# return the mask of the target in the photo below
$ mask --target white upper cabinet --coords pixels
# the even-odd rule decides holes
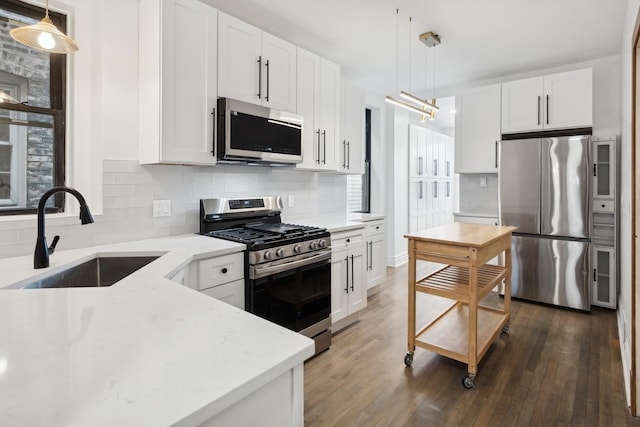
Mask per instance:
[[[220,12],[218,20],[218,92],[221,96],[292,112],[296,111],[296,46],[271,35],[253,26],[233,17]]]
[[[364,155],[365,143],[364,139],[365,115],[365,93],[363,89],[348,83],[342,82],[341,127],[341,133],[340,142],[337,147],[338,167],[338,171],[350,174],[364,174]]]
[[[217,92],[217,10],[196,0],[140,0],[139,57],[140,95],[139,117],[140,121],[140,144],[139,159],[142,164],[168,163],[214,165],[216,160],[213,154],[213,134],[214,118],[212,114],[216,104]]]
[[[591,68],[502,83],[502,133],[511,133],[588,127],[592,127],[592,71]]]
[[[296,165],[298,169],[315,170],[336,170],[336,161],[335,150],[338,143],[338,133],[340,104],[340,66],[298,47],[297,58],[297,114],[304,116],[303,135],[303,162]]]
[[[455,173],[497,173],[497,152],[498,142],[501,138],[501,88],[498,84],[469,89],[456,96],[456,107],[455,156]]]

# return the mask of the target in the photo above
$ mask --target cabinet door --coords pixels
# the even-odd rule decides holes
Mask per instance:
[[[141,10],[149,11],[140,20],[140,97],[145,101],[140,103],[140,144],[139,157],[141,163],[171,163],[212,165],[217,162],[213,154],[213,136],[214,118],[212,114],[217,98],[217,10],[196,0],[146,0],[141,3]]]
[[[320,65],[320,93],[319,116],[319,123],[321,147],[320,151],[321,157],[321,169],[336,170],[337,162],[335,151],[339,144],[340,106],[340,69],[338,65],[321,58]]]
[[[345,173],[360,174],[364,174],[364,131],[365,109],[364,91],[358,87],[348,83],[342,83],[341,110],[341,145],[338,146],[338,170]]]
[[[261,85],[262,91],[262,104],[269,107],[283,110],[288,112],[292,112],[296,111],[296,47],[292,44],[269,34],[262,32],[262,70],[261,75],[262,81]]]
[[[370,288],[382,282],[386,276],[385,247],[384,234],[379,234],[372,237],[368,244],[368,255],[367,262],[368,260],[367,273],[368,277],[367,281],[368,283],[367,287]]]
[[[501,137],[501,86],[498,84],[470,89],[456,96],[456,107],[457,113],[455,139],[455,173],[497,173],[497,144]]]
[[[592,117],[592,69],[587,69],[572,71],[544,76],[544,129],[563,129],[568,128],[591,127],[593,122]]]
[[[304,116],[303,137],[303,162],[296,165],[298,169],[316,170],[320,169],[321,156],[319,151],[321,147],[320,139],[319,118],[320,86],[320,57],[302,49],[298,48],[297,55],[297,106],[297,114]]]
[[[353,251],[348,257],[349,269],[348,285],[349,289],[348,300],[348,313],[352,314],[366,307],[367,303],[367,286],[365,280],[364,250],[363,250],[362,246],[358,249]]]
[[[608,140],[595,140],[593,143],[593,197],[599,199],[614,199],[616,190],[616,166],[615,139]],[[611,207],[613,210],[613,203]]]
[[[265,88],[260,87],[259,76],[262,71],[262,57],[261,53],[262,45],[262,31],[257,28],[226,14],[220,12],[218,22],[218,92],[220,97],[227,97],[255,104],[261,104]],[[182,65],[187,67],[187,63]]]
[[[611,247],[604,247],[594,246],[592,256],[593,269],[592,276],[592,305],[595,305],[615,309],[617,304],[616,299],[617,295],[616,282],[615,255],[615,249]]]
[[[502,133],[509,133],[542,130],[544,126],[543,118],[544,114],[543,85],[543,77],[532,78],[508,82],[502,84]]]
[[[331,272],[332,289],[331,300],[331,318],[334,323],[344,318],[348,315],[348,298],[347,275],[347,261],[348,263],[347,251],[335,251],[332,253]]]
[[[427,134],[424,129],[410,124],[409,153],[409,176],[414,178],[427,176]]]
[[[234,306],[243,310],[245,309],[245,302],[244,293],[245,281],[242,279],[220,285],[201,291],[202,293]]]

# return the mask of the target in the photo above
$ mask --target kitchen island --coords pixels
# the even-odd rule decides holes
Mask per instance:
[[[303,418],[303,362],[315,351],[312,340],[174,282],[169,279],[192,261],[242,251],[245,245],[195,235],[57,252],[52,256],[50,269],[33,270],[31,256],[0,260],[0,295],[0,323],[3,329],[0,344],[0,425],[41,426],[190,425],[301,425]],[[112,286],[102,288],[14,289],[40,277],[79,263],[97,255],[161,255],[156,260]]]

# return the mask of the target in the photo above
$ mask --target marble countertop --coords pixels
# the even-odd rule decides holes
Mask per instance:
[[[196,235],[192,235],[57,252],[52,255],[50,269],[32,270],[32,256],[0,260],[0,288],[12,287],[99,255],[164,255],[111,287],[62,289],[0,289],[0,323],[3,329],[0,344],[0,390],[8,391],[0,400],[0,425],[40,426],[45,425],[83,426],[144,425],[198,425],[313,355],[314,345],[312,340],[167,279],[194,260],[243,251],[244,245]]]
[[[354,213],[349,213],[342,215],[331,215],[320,217],[305,218],[304,220],[298,221],[306,225],[327,228],[332,233],[334,233],[362,228],[366,226],[366,222],[376,220],[385,219],[385,215]]]

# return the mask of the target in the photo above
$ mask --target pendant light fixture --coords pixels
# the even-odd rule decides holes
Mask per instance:
[[[435,112],[439,110],[439,108],[436,104],[436,98],[432,99],[430,103],[427,99],[422,99],[405,91],[400,91],[398,96],[411,102],[406,102],[390,96],[385,96],[385,101],[392,104],[406,109],[413,112],[421,115],[421,120],[424,121],[429,117],[432,121],[435,116]],[[433,32],[429,32],[420,35],[420,40],[429,47],[433,47],[440,43],[440,39]],[[398,17],[396,16],[396,75],[397,75],[398,59],[397,47],[398,29]],[[411,61],[411,44],[409,44],[409,55]],[[399,11],[400,10],[396,9],[396,14],[397,16]],[[425,60],[425,69],[426,67],[426,58]],[[411,66],[409,72],[411,73]],[[426,75],[426,68],[425,70],[425,77]]]
[[[48,6],[48,0],[46,2],[45,17],[37,23],[32,25],[17,28],[10,30],[10,34],[13,39],[29,47],[53,53],[60,53],[62,54],[73,53],[79,50],[79,47],[75,41],[57,29],[49,17]]]

